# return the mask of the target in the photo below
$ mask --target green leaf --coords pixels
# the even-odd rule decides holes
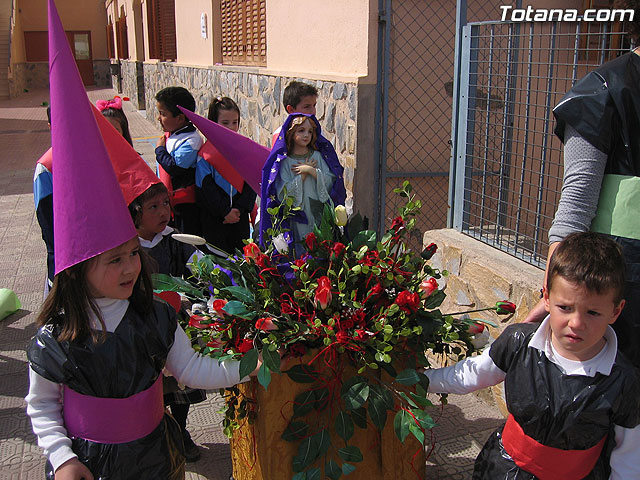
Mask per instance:
[[[313,468],[307,471],[307,473],[306,480],[321,480],[322,476],[320,468]]]
[[[329,390],[325,386],[320,388],[316,389],[316,399],[314,407],[317,411],[322,411],[328,406],[329,396]]]
[[[332,459],[331,459],[325,463],[325,475],[329,478],[333,480],[339,479],[342,474],[342,471],[339,465]]]
[[[359,232],[365,229],[363,225],[363,220],[361,214],[357,213],[351,217],[348,222],[346,226],[346,230],[348,234],[349,238],[353,239]]]
[[[225,287],[220,290],[224,292],[227,292],[233,296],[233,297],[242,302],[251,304],[255,302],[255,296],[248,290],[242,287],[236,286],[229,287]]]
[[[373,424],[377,426],[381,430],[383,429],[386,422],[387,414],[387,409],[393,407],[393,399],[391,399],[391,407],[388,407],[388,400],[384,394],[385,390],[383,388],[373,384],[370,389],[370,393],[368,405],[368,412]]]
[[[346,446],[338,450],[339,456],[346,462],[359,462],[363,460],[363,456],[360,450],[357,446]]]
[[[354,424],[352,419],[345,411],[340,411],[337,416],[335,422],[335,429],[337,434],[347,442],[353,435],[354,431]]]
[[[423,395],[419,395],[416,393],[410,392],[410,395],[413,400],[421,407],[429,407],[433,406],[433,403],[424,396]]]
[[[423,445],[424,445],[424,440],[425,438],[424,431],[413,422],[409,424],[409,430],[416,439]]]
[[[433,420],[431,416],[424,411],[420,409],[410,409],[411,412],[422,428],[427,429],[431,429],[437,425]]]
[[[354,376],[348,380],[343,384],[341,393],[345,406],[349,410],[354,410],[363,406],[369,396],[369,386],[366,379],[360,376]]]
[[[257,349],[254,348],[245,353],[241,359],[239,368],[240,378],[242,379],[246,377],[256,369],[258,361],[258,357],[259,353]]]
[[[328,430],[324,429],[312,436],[318,447],[318,457],[325,455],[331,443],[330,440],[330,435]]]
[[[364,245],[368,246],[371,249],[375,248],[377,241],[377,233],[372,230],[364,230],[355,235],[351,243],[351,245],[353,250],[358,250]]]
[[[300,473],[296,473],[292,478],[292,480],[307,480],[307,477],[306,472],[298,472]]]
[[[224,311],[231,315],[240,316],[244,315],[249,313],[244,303],[236,300],[233,300],[226,303],[223,308]]]
[[[356,426],[362,429],[367,429],[367,413],[365,407],[360,407],[362,408],[355,409],[350,412],[350,414]]]
[[[263,363],[259,369],[258,372],[257,378],[259,383],[267,390],[269,385],[271,381],[271,373],[266,363]]]
[[[442,290],[436,290],[425,300],[424,309],[432,309],[436,308],[440,306],[444,300],[446,296],[445,292]]]
[[[308,365],[304,364],[300,364],[294,366],[285,372],[292,380],[298,383],[314,383],[319,376],[318,372]]]
[[[152,279],[153,289],[158,292],[167,291],[173,291],[188,294],[200,299],[205,299],[202,290],[195,288],[192,284],[181,278],[173,277],[169,275],[156,273],[152,275]]]
[[[292,467],[294,472],[300,472],[310,465],[317,457],[317,453],[318,449],[317,445],[313,443],[312,437],[308,437],[303,439],[298,449],[298,454],[293,458],[292,463]]]
[[[415,369],[406,369],[399,373],[395,379],[399,383],[403,385],[411,386],[419,383],[420,379],[418,374]]]
[[[315,390],[311,390],[300,393],[296,396],[294,400],[293,409],[293,416],[296,417],[304,416],[312,410],[315,404],[316,398],[316,394]]]
[[[288,425],[283,433],[282,432],[281,438],[286,441],[290,442],[299,441],[306,436],[309,426],[305,423],[297,421],[291,421]]]
[[[344,463],[342,466],[342,471],[344,475],[347,475],[351,473],[356,470],[356,467],[347,463]]]
[[[280,373],[280,365],[281,361],[280,356],[277,351],[271,351],[267,348],[263,348],[262,352],[264,364],[273,372]]]
[[[406,410],[399,410],[396,414],[394,420],[394,430],[399,440],[404,443],[405,439],[410,432],[409,427],[410,423],[415,423],[412,417]]]

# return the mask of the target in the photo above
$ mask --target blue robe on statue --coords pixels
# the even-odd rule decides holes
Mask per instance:
[[[315,116],[297,113],[288,116],[262,170],[261,199],[260,243],[263,247],[267,239],[266,232],[273,224],[271,216],[267,213],[268,209],[279,206],[281,202],[278,194],[281,189],[280,172],[283,163],[288,164],[285,160],[288,155],[285,134],[289,130],[292,120],[299,116],[305,116],[315,123],[317,138],[315,149],[320,154],[330,173],[335,179],[332,184],[327,190],[334,206],[344,205],[346,197],[343,175],[344,170],[339,161],[333,146],[326,138],[321,135],[321,127]],[[293,216],[283,221],[282,228],[288,229],[290,234],[286,236],[291,252],[294,242],[302,240],[295,237],[295,232],[300,230],[295,224],[309,225],[307,214],[303,210],[298,212]],[[307,226],[306,230],[313,230],[313,226]]]

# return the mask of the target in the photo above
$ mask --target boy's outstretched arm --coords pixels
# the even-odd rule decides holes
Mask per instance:
[[[616,445],[613,450],[610,457],[610,463],[611,471],[610,480],[621,480],[634,478],[635,479],[640,478],[640,455],[638,455],[638,447],[640,444],[640,425],[633,428],[625,428],[615,425],[614,429]]]
[[[504,380],[506,373],[496,366],[489,354],[490,350],[488,347],[481,355],[474,357],[469,357],[453,366],[442,368],[425,370],[425,374],[429,379],[429,386],[428,391],[434,393],[443,393],[466,394],[482,388],[495,385]]]

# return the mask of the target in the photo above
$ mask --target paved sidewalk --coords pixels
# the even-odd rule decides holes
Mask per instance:
[[[50,136],[46,119],[46,110],[42,103],[48,101],[48,90],[27,92],[15,100],[0,101],[0,141],[2,145],[0,156],[0,288],[11,288],[23,302],[21,310],[0,322],[0,479],[42,479],[44,460],[25,412],[24,398],[28,388],[25,348],[35,329],[34,321],[41,303],[45,274],[45,248],[35,216],[32,191],[32,180],[35,162],[50,147]],[[470,478],[474,459],[488,436],[503,419],[496,409],[470,395],[464,397],[450,396],[450,404],[433,412],[439,426],[433,430],[434,447],[428,461],[427,478],[459,480]],[[207,401],[192,407],[188,420],[188,428],[197,444],[201,445],[203,454],[200,461],[187,465],[187,479],[227,480],[231,473],[229,443],[219,427],[221,417],[217,412],[221,403],[218,395],[209,395]],[[126,101],[125,107],[135,148],[149,163],[153,164],[155,141],[161,133],[156,122],[149,122]],[[91,89],[88,93],[92,101],[114,97],[112,89]]]

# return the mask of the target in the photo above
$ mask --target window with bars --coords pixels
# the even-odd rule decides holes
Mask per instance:
[[[126,16],[121,16],[119,20],[116,21],[117,46],[118,58],[123,59],[129,59],[128,46],[128,40],[126,20]]]
[[[153,59],[158,59],[164,61],[177,59],[176,37],[175,14],[175,0],[147,0],[147,20],[149,43],[149,57]]]
[[[223,64],[236,65],[243,65],[266,66],[266,0],[220,0],[221,14],[222,52]]]
[[[106,27],[107,44],[108,54],[109,58],[115,59],[116,57],[115,45],[114,36],[114,27],[112,23],[109,23]]]
[[[580,37],[580,50],[578,53],[578,61],[585,63],[604,63],[617,57],[621,50],[628,50],[629,44],[623,44],[624,37],[620,35],[624,27],[621,21],[616,21],[610,24],[601,22],[582,22],[582,26],[583,30]],[[589,9],[608,9],[617,8],[615,0],[583,0],[583,11]],[[605,56],[600,55],[605,51]]]

